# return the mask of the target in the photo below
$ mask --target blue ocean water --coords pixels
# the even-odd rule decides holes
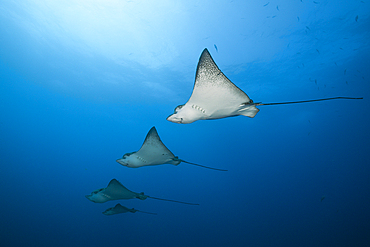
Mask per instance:
[[[369,103],[370,91],[370,2],[366,0],[344,0],[188,1],[138,1],[98,0],[82,1],[15,0],[0,2],[0,167],[1,209],[0,238],[1,246],[370,246],[370,129]],[[165,121],[177,105],[186,103],[191,94],[199,56],[204,48],[208,48],[214,60],[225,75],[256,102],[282,102],[340,96],[363,97],[363,100],[337,100],[303,104],[259,107],[260,111],[253,119],[242,116],[215,120],[204,120],[182,125]],[[182,163],[177,166],[165,165],[136,168],[123,167],[115,161],[125,153],[138,151],[152,125],[156,128],[163,142],[175,154],[186,161],[229,170],[224,173]],[[114,177],[130,190],[156,197],[199,203],[195,206],[148,199],[143,201],[135,199],[94,203],[84,197],[93,191],[105,187]],[[158,214],[130,213],[107,216],[101,213],[118,203],[127,207]]]

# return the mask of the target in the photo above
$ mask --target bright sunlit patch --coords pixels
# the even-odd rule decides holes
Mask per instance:
[[[73,1],[69,0],[61,1],[46,1],[33,1],[23,2],[14,7],[21,10],[12,12],[13,17],[39,41],[46,42],[52,46],[59,43],[65,47],[85,53],[90,53],[102,55],[119,63],[127,64],[130,60],[151,68],[155,68],[170,63],[176,54],[174,46],[179,26],[186,21],[181,11],[181,4],[169,0],[149,1],[127,1],[109,0]]]

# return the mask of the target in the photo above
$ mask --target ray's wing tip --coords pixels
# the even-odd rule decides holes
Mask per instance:
[[[124,186],[115,178],[113,178],[109,183],[107,187],[107,188],[113,186],[117,185],[122,186]]]
[[[154,134],[158,134],[158,133],[155,126],[154,126],[149,130],[148,135]]]
[[[206,55],[210,56],[210,53],[208,49],[207,48],[203,48],[205,49],[203,50],[201,56]]]

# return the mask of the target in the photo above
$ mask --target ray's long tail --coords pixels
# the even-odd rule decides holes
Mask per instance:
[[[227,171],[229,170],[220,169],[206,166],[193,163],[185,161],[181,159],[180,159],[176,156],[177,157],[173,158],[174,161],[178,161],[193,165],[205,168],[210,169],[221,171]]]
[[[191,205],[198,205],[200,204],[192,203],[184,202],[180,201],[167,199],[159,198],[148,196],[148,197],[153,199],[166,201],[179,203]]]
[[[327,100],[344,99],[363,99],[363,97],[357,97],[359,98],[353,97],[333,97],[329,98],[326,98],[310,100],[297,101],[287,102],[269,103],[256,103],[255,105],[259,106],[264,105],[276,105],[287,104],[304,103],[310,102],[323,101]]]
[[[134,209],[138,212],[149,214],[156,215],[157,215],[157,213],[153,213],[139,210]]]
[[[179,159],[179,161],[189,164],[205,168],[210,169],[221,171],[229,171],[227,170],[216,168],[206,166],[193,163],[189,162]]]

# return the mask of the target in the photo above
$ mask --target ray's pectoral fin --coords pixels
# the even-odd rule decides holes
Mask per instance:
[[[227,171],[229,170],[220,169],[206,166],[193,163],[185,161],[181,159],[180,160],[177,156],[172,159],[175,161],[184,162],[184,163],[193,165],[209,169],[221,171]]]

